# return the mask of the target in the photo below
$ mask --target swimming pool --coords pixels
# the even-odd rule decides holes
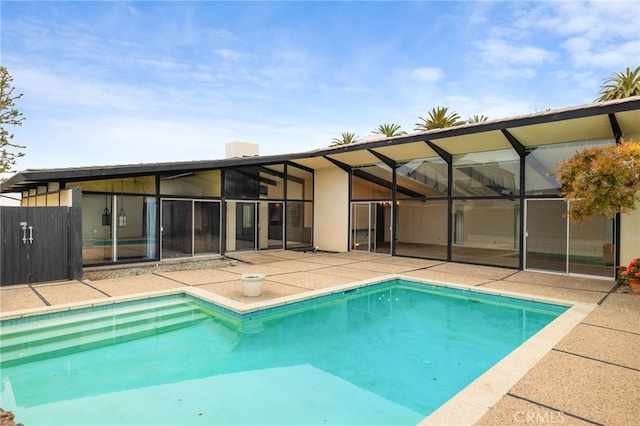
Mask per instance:
[[[187,294],[177,294],[103,306],[2,321],[2,408],[13,411],[18,422],[33,424],[416,424],[569,308],[568,306],[397,279],[280,306],[241,314]]]

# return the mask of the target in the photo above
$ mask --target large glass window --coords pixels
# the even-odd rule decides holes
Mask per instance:
[[[211,171],[183,172],[179,172],[162,175],[160,178],[160,190],[161,194],[166,195],[197,197],[219,197],[221,194],[221,170],[213,170]]]
[[[313,200],[313,173],[290,165],[287,165],[287,200]]]
[[[156,198],[151,196],[121,195],[102,194],[84,194],[82,211],[83,247],[83,261],[85,265],[126,260],[143,260],[156,258],[156,234],[157,230],[156,217]]]
[[[403,200],[398,203],[397,209],[396,232],[396,254],[406,256],[447,260],[447,226],[447,200],[436,201],[414,200]]]
[[[520,202],[507,200],[466,200],[453,202],[452,261],[470,262],[512,267],[519,267]]]
[[[430,158],[428,159],[417,159],[400,164],[396,169],[397,175],[397,198],[428,197],[446,197],[448,186],[448,166],[446,162],[440,158]]]
[[[379,164],[359,167],[353,169],[352,188],[352,199],[357,200],[377,200],[390,199],[392,195],[392,169],[383,163]]]
[[[482,152],[477,152],[453,156],[454,196],[460,196],[464,197],[475,196],[519,195],[520,158],[513,149]]]
[[[151,259],[155,258],[156,232],[156,201],[155,197],[136,196],[124,195],[126,196],[116,196],[116,211],[112,215],[116,232],[116,245],[117,249],[116,254],[118,260]]]
[[[578,152],[588,147],[601,146],[616,143],[612,140],[594,141],[557,144],[528,148],[528,152],[525,158],[525,191],[527,195],[559,195],[560,185],[555,176],[557,170],[558,162],[570,158]]]
[[[277,199],[282,200],[284,197],[284,165],[273,165],[269,166],[254,166],[225,170],[225,194],[227,198],[250,199]]]

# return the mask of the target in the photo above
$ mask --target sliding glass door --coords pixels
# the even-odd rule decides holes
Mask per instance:
[[[227,251],[249,251],[284,248],[284,203],[267,201],[227,201]]]
[[[221,211],[220,202],[207,200],[177,199],[162,199],[161,217],[162,224],[161,233],[161,259],[167,259],[220,254],[220,241]]]
[[[526,201],[525,260],[525,268],[570,274],[590,275],[608,277],[613,277],[615,272],[614,263],[614,220],[609,220],[599,215],[583,222],[576,223],[567,218],[568,206],[564,200],[552,199]]]
[[[387,254],[391,252],[391,204],[387,202],[353,202],[351,209],[351,231],[350,236],[351,240],[350,244],[351,250],[358,251],[362,251]]]

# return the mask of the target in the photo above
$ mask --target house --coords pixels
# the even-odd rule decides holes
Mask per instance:
[[[614,278],[616,265],[640,254],[640,209],[611,220],[601,217],[575,224],[566,217],[568,206],[560,195],[560,187],[553,175],[558,162],[586,147],[618,143],[621,137],[640,139],[640,96],[625,99],[553,110],[472,124],[297,153],[271,156],[244,156],[215,160],[20,171],[0,185],[1,193],[21,193],[23,207],[71,205],[73,188],[81,193],[79,201],[74,201],[82,216],[71,225],[81,237],[81,262],[85,266],[223,255],[233,252],[278,249],[314,249],[339,252],[358,251],[570,274]],[[12,256],[5,246],[3,256]]]

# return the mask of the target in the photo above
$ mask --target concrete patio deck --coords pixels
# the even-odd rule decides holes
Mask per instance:
[[[598,280],[513,270],[355,252],[337,254],[284,251],[256,252],[229,256],[239,260],[237,265],[208,269],[165,272],[91,281],[71,281],[13,286],[0,288],[0,312],[4,315],[10,312],[166,289],[194,287],[243,303],[255,303],[352,282],[394,274],[428,280],[435,280],[560,299],[597,304],[596,308],[533,367],[475,424],[484,425],[534,424],[601,425],[632,425],[640,423],[640,414],[636,401],[640,388],[640,296],[613,290],[615,286],[614,280]],[[243,296],[240,287],[240,274],[260,272],[268,275],[261,296],[249,299]]]

